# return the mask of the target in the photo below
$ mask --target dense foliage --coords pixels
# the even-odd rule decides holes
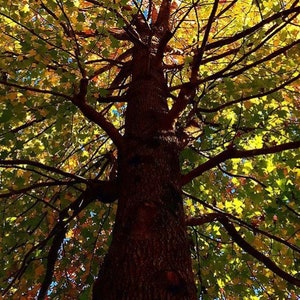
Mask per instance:
[[[168,85],[168,120],[173,120],[175,130],[185,143],[180,156],[183,190],[195,277],[199,297],[206,299],[295,299],[300,295],[300,97],[299,70],[300,36],[299,1],[217,0],[213,1],[185,0],[104,1],[90,0],[22,0],[18,1],[2,1],[0,9],[0,69],[1,73],[0,108],[0,187],[0,213],[1,293],[10,299],[34,299],[43,283],[51,299],[87,299],[101,263],[110,243],[117,203],[106,204],[89,196],[90,188],[115,176],[119,144],[124,132],[128,85],[131,79],[133,43],[149,43],[142,33],[159,23],[164,7],[169,5],[169,36],[162,51],[164,72]],[[84,93],[87,100],[83,103],[76,100]]]

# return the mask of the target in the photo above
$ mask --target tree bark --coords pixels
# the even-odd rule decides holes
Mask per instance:
[[[196,290],[194,282],[181,193],[179,159],[180,145],[173,128],[165,129],[162,122],[168,110],[166,98],[166,92],[167,88],[164,77],[158,66],[144,58],[151,58],[151,54],[147,53],[147,49],[142,48],[137,50],[134,57],[136,67],[133,71],[131,87],[128,92],[128,104],[125,121],[125,127],[124,146],[119,151],[119,165],[118,178],[120,185],[120,197],[118,201],[118,207],[111,245],[93,288],[93,300],[138,300],[143,299],[156,300],[185,300],[196,300]]]

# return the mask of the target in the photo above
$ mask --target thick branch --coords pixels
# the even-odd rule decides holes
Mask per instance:
[[[115,182],[105,181],[90,181],[86,191],[82,192],[76,200],[59,212],[59,218],[56,224],[45,239],[36,244],[27,252],[19,269],[15,273],[13,278],[2,294],[6,294],[15,281],[22,276],[31,261],[32,254],[38,249],[43,249],[50,240],[53,239],[47,258],[47,266],[45,276],[37,299],[44,299],[45,296],[53,279],[54,269],[60,247],[64,239],[68,224],[88,205],[95,200],[98,200],[105,203],[109,203],[115,201],[118,196],[118,186]]]
[[[47,266],[44,278],[37,299],[42,300],[46,295],[52,281],[53,281],[53,277],[55,265],[58,257],[58,253],[61,246],[65,237],[67,231],[67,227],[71,220],[72,220],[92,201],[86,196],[86,192],[82,192],[77,199],[64,209],[60,212],[58,221],[45,240],[41,242],[39,248],[43,249],[47,242],[53,237],[53,239],[47,258]],[[68,215],[71,210],[72,215]]]
[[[162,27],[164,31],[168,30],[170,14],[171,2],[170,0],[163,0],[161,3],[159,11],[156,22],[155,21],[155,26],[159,27],[160,26]]]
[[[198,198],[186,192],[183,192],[184,195],[203,205],[205,207],[217,213],[217,214],[214,215],[214,220],[225,217],[229,219],[229,220],[233,220],[243,227],[249,229],[258,234],[260,234],[280,243],[299,253],[300,253],[300,248],[279,237],[262,230],[255,226],[246,222],[231,214],[227,213],[216,207],[210,204],[205,201]],[[200,224],[197,224],[197,219],[199,218],[194,218],[196,219],[195,221],[191,220],[190,223],[196,223],[195,225],[191,225],[189,226],[194,226],[201,225],[201,218],[200,216],[199,219]],[[190,219],[194,219],[191,216]]]
[[[285,280],[294,285],[300,286],[300,280],[294,277],[287,273],[276,265],[272,260],[257,250],[253,247],[246,241],[242,237],[237,231],[232,223],[229,219],[226,214],[220,213],[210,213],[196,218],[190,218],[186,220],[186,225],[191,226],[199,226],[209,222],[218,221],[222,224],[228,233],[239,246],[245,251],[261,262],[272,271]]]
[[[213,6],[212,10],[210,14],[202,42],[200,49],[197,49],[192,63],[191,80],[192,82],[196,80],[197,80],[199,67],[202,61],[203,56],[207,43],[212,25],[214,21],[218,6],[219,2],[219,0],[215,0]]]
[[[85,193],[84,191],[77,199],[61,211],[59,215],[59,219],[56,224],[49,233],[45,239],[37,243],[28,250],[23,259],[22,263],[20,267],[14,274],[9,283],[7,287],[3,290],[2,295],[5,295],[13,285],[24,273],[32,260],[33,254],[38,249],[42,250],[53,237],[54,237],[50,252],[51,253],[49,265],[52,268],[55,264],[57,255],[55,259],[55,252],[59,243],[59,241],[64,233],[69,222],[75,218],[90,202],[89,200],[84,197]],[[49,279],[53,274],[53,270],[51,275],[51,269],[46,270],[46,276],[43,284],[42,282],[43,289],[43,293],[48,290],[50,284],[49,283]],[[73,212],[71,216],[68,215],[71,210]],[[39,299],[43,299],[43,297],[39,297]]]
[[[41,300],[45,299],[46,296],[49,288],[53,279],[54,270],[56,261],[57,261],[58,255],[59,250],[64,240],[67,231],[67,227],[62,223],[60,223],[60,225],[59,229],[53,239],[52,244],[48,253],[47,258],[47,266],[44,279],[41,286],[37,299]]]
[[[219,219],[222,214],[218,213],[207,213],[209,214],[204,214],[198,217],[188,217],[185,222],[186,225],[189,226],[200,226],[207,223],[210,223]]]
[[[291,142],[271,147],[257,149],[249,150],[238,150],[234,148],[229,148],[220,153],[197,167],[187,174],[182,176],[181,182],[183,186],[191,181],[195,178],[199,176],[204,172],[209,170],[215,167],[219,164],[229,159],[237,158],[241,158],[252,157],[262,155],[272,154],[280,152],[287,150],[300,148],[300,141],[294,141],[296,142]]]
[[[97,200],[104,203],[111,203],[117,200],[119,196],[119,186],[118,182],[113,180],[109,181],[101,181],[95,180],[97,181],[90,181],[90,182],[85,192],[85,197],[91,201]]]
[[[67,230],[67,226],[70,222],[73,219],[90,203],[96,199],[104,203],[110,203],[116,200],[118,196],[118,186],[115,182],[111,181],[90,181],[89,185],[86,191],[81,194],[76,200],[67,207],[60,212],[58,222],[53,229],[49,235],[48,240],[50,239],[51,234],[54,235],[53,241],[47,257],[47,267],[46,272],[41,288],[39,292],[38,299],[42,300],[46,295],[51,283],[53,279],[54,269],[58,256],[58,252],[63,241]],[[70,217],[69,212],[72,211],[72,215]]]
[[[232,223],[226,218],[220,218],[219,220],[232,238],[234,242],[235,242],[245,251],[254,257],[261,262],[268,268],[283,279],[292,284],[298,286],[300,286],[300,280],[295,277],[292,276],[280,268],[269,258],[257,250],[253,247],[241,237],[241,236],[237,231]]]
[[[107,97],[99,96],[97,100],[100,103],[113,103],[128,102],[129,99],[127,95],[124,95],[120,96],[109,96]]]
[[[168,113],[166,117],[164,122],[165,128],[171,128],[182,113],[195,96],[196,92],[196,88],[190,85],[188,86],[184,86],[180,91],[179,95],[170,111]]]
[[[113,80],[109,87],[109,88],[106,89],[107,93],[107,95],[103,96],[100,95],[97,100],[101,103],[109,103],[114,102],[112,103],[121,102],[127,102],[128,100],[128,95],[125,94],[116,96],[112,96],[113,92],[121,87],[122,87],[122,83],[126,82],[126,80],[130,75],[132,65],[131,61],[125,63],[124,64],[119,72]]]
[[[18,190],[11,190],[6,193],[0,194],[0,198],[6,198],[14,195],[21,194],[25,193],[33,189],[51,186],[62,185],[72,185],[76,183],[84,183],[88,186],[85,192],[85,197],[89,199],[89,201],[97,200],[106,203],[110,203],[118,199],[118,195],[119,187],[117,182],[113,181],[88,180],[80,176],[63,171],[54,167],[48,166],[38,162],[27,160],[0,160],[0,168],[12,168],[17,167],[20,165],[27,165],[35,167],[54,173],[61,175],[65,178],[70,178],[75,180],[73,181],[62,181],[58,180],[46,182],[39,182],[23,188]]]
[[[79,93],[75,95],[72,99],[73,104],[77,106],[83,114],[86,117],[93,122],[101,127],[109,136],[115,144],[118,147],[122,147],[121,146],[123,142],[123,138],[122,137],[116,128],[109,122],[106,119],[102,114],[96,111],[93,107],[86,103],[86,98],[88,82],[88,79],[84,78],[80,80],[80,89]]]

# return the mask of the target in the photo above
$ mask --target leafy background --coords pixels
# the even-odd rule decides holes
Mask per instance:
[[[106,103],[99,101],[109,96],[124,97],[130,77],[126,70],[131,67],[131,42],[116,38],[116,30],[126,26],[136,12],[141,11],[151,19],[156,19],[160,1],[152,1],[153,8],[150,15],[148,2],[106,1],[31,1],[1,2],[0,15],[1,29],[0,36],[1,50],[0,69],[2,73],[0,96],[1,148],[0,156],[1,266],[0,272],[1,290],[13,299],[31,299],[36,295],[47,269],[47,256],[54,238],[52,233],[64,209],[69,223],[65,239],[59,250],[49,297],[53,299],[86,299],[103,258],[109,246],[116,205],[93,202],[74,217],[71,204],[79,198],[89,180],[108,179],[116,166],[116,148],[106,132],[87,118],[72,102],[72,96],[80,90],[80,78],[89,77],[88,97],[90,106],[102,114],[123,134],[125,106],[124,102]],[[182,173],[187,175],[195,168],[226,149],[247,150],[270,147],[299,140],[299,113],[300,109],[299,86],[299,1],[246,1],[220,1],[215,20],[212,25],[199,71],[199,85],[194,101],[188,105],[178,121],[177,127],[188,135],[188,144],[181,154]],[[292,275],[299,278],[300,270],[299,238],[300,160],[299,148],[278,153],[225,160],[195,178],[184,187],[186,213],[190,218],[220,212],[228,214],[239,232],[250,244]],[[238,299],[278,299],[298,299],[300,290],[283,280],[235,244],[218,219],[188,228],[198,293],[204,299]],[[164,58],[165,70],[171,94],[168,100],[171,109],[179,95],[179,89],[190,77],[194,51],[201,46],[212,7],[211,1],[172,1],[171,22],[175,33]],[[251,33],[235,40],[231,38],[282,10],[298,7],[295,12],[266,23]],[[275,241],[274,235],[283,239]]]

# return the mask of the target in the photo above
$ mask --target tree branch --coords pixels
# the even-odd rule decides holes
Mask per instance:
[[[222,214],[218,213],[207,213],[209,214],[204,214],[198,217],[190,217],[186,218],[185,224],[188,226],[200,226],[204,224],[213,222],[218,220]]]
[[[38,300],[42,300],[46,295],[53,278],[55,264],[57,260],[58,256],[58,252],[67,232],[67,226],[88,204],[92,202],[96,199],[104,203],[110,203],[114,201],[118,198],[118,186],[116,182],[112,181],[90,181],[89,185],[85,191],[73,202],[67,207],[62,210],[59,215],[59,219],[57,223],[49,235],[47,239],[48,240],[54,235],[51,247],[48,253],[47,260],[47,267],[45,276],[38,296]],[[71,210],[72,214],[68,215]]]
[[[165,128],[171,128],[175,125],[174,124],[184,110],[187,106],[192,100],[195,97],[196,93],[196,88],[190,85],[188,85],[183,87],[180,91],[178,96],[175,101],[171,109],[165,117],[164,124]]]
[[[155,26],[160,27],[158,26],[162,26],[163,30],[164,31],[168,30],[170,14],[171,2],[170,0],[162,0],[161,3],[157,18],[156,23],[155,21]]]
[[[59,20],[59,19],[52,10],[50,10],[41,0],[41,4],[40,6],[50,15],[60,24],[63,30],[67,37],[70,37],[71,35],[70,31],[64,22]]]
[[[202,79],[192,79],[188,82],[182,84],[178,86],[172,87],[168,91],[172,91],[180,88],[180,92],[173,106],[167,115],[164,123],[166,128],[170,128],[178,117],[179,117],[186,107],[192,100],[195,96],[196,92],[196,87],[199,85],[209,81],[228,77],[232,78],[242,74],[246,71],[274,58],[284,53],[288,50],[300,43],[300,40],[296,40],[290,44],[275,51],[263,58],[241,68],[231,72],[225,73],[228,69],[229,71],[233,65],[228,65],[223,69],[216,73],[206,77]],[[238,101],[247,101],[241,99]],[[248,99],[247,100],[251,99],[251,97]],[[273,89],[276,91],[277,89]]]
[[[58,92],[48,90],[44,90],[28,86],[24,86],[17,84],[1,80],[0,79],[0,84],[2,84],[6,86],[14,87],[19,89],[24,90],[30,91],[43,94],[49,94],[55,96],[62,97],[69,100],[73,99],[69,96]]]
[[[48,253],[47,258],[47,265],[44,279],[41,285],[37,298],[38,300],[42,300],[45,299],[48,290],[51,284],[54,272],[55,265],[58,257],[58,253],[66,235],[67,229],[67,227],[62,223],[60,223],[60,225],[53,239],[52,244]]]
[[[288,150],[300,148],[300,141],[294,141],[296,142],[291,142],[271,147],[257,149],[249,150],[238,150],[235,148],[229,148],[220,153],[197,167],[188,173],[182,176],[181,181],[182,185],[187,184],[195,178],[199,176],[204,172],[209,170],[217,166],[221,163],[229,159],[237,158],[241,158],[252,157],[262,155],[272,154]]]
[[[233,100],[223,104],[217,107],[210,109],[202,108],[200,107],[196,110],[200,112],[211,113],[217,112],[230,106],[236,104],[244,102],[255,98],[260,98],[269,95],[282,89],[286,86],[294,82],[300,78],[300,74],[298,74],[298,75],[284,82],[276,87],[265,92],[264,92],[257,94],[239,98],[240,99]]]
[[[47,118],[43,117],[39,119],[34,119],[30,121],[28,121],[21,125],[17,127],[13,128],[10,130],[9,131],[9,132],[14,133],[16,133],[24,129],[29,127],[34,124],[37,123],[43,122],[43,121]],[[5,133],[2,133],[4,134],[1,134],[2,137]]]
[[[214,21],[216,12],[218,8],[219,0],[215,0],[213,6],[213,7],[208,20],[200,49],[197,49],[197,50],[194,56],[193,61],[191,65],[192,70],[191,71],[191,82],[193,82],[197,80],[199,67],[202,61],[203,56],[207,43],[212,25]]]
[[[300,253],[300,248],[279,237],[262,230],[255,226],[246,222],[231,214],[227,213],[216,207],[194,196],[187,193],[187,192],[183,191],[184,195],[201,204],[205,207],[217,213],[215,216],[214,214],[215,220],[226,217],[230,220],[233,220],[243,227],[251,230],[256,233],[260,234],[269,238],[279,243],[284,245],[298,253]],[[196,221],[191,220],[190,223],[197,223],[197,218],[196,216]],[[198,224],[194,225],[189,225],[191,226],[195,226],[200,225],[202,224]],[[202,218],[203,221],[202,216],[200,218],[199,216],[200,223]],[[192,218],[186,218],[189,219],[194,219]]]
[[[82,192],[77,199],[65,208],[59,213],[59,218],[56,224],[48,235],[46,239],[39,243],[39,249],[43,249],[47,242],[53,237],[52,244],[48,253],[47,260],[47,266],[45,276],[40,289],[37,299],[42,300],[46,295],[52,280],[54,272],[55,264],[57,260],[58,256],[58,252],[67,232],[67,227],[71,220],[73,220],[92,200],[86,197],[86,192]],[[73,214],[69,215],[70,210]]]
[[[242,237],[237,231],[234,226],[225,213],[209,213],[196,218],[189,218],[185,221],[187,226],[199,226],[209,222],[218,221],[222,224],[235,243],[236,243],[245,251],[261,262],[273,272],[279,276],[283,279],[296,286],[300,286],[300,280],[292,276],[280,268],[269,258],[257,250],[253,247],[245,240]]]
[[[226,67],[219,71],[202,79],[199,79],[194,82],[189,81],[179,85],[168,88],[170,92],[175,90],[182,89],[180,90],[187,89],[191,89],[198,86],[198,85],[203,84],[210,81],[228,77],[233,78],[244,73],[246,71],[257,66],[273,59],[280,55],[284,54],[286,51],[299,44],[300,44],[300,40],[296,40],[290,44],[283,47],[275,51],[259,60],[255,61],[252,63],[238,69],[237,70],[226,73],[226,71],[230,71],[230,70],[235,63],[234,61],[232,64],[226,66]],[[178,99],[175,104],[179,101],[179,96]]]
[[[86,103],[85,99],[87,91],[88,79],[85,78],[80,80],[80,89],[79,93],[72,97],[56,92],[47,90],[43,90],[31,87],[18,85],[18,84],[11,83],[1,80],[0,79],[0,84],[3,84],[7,86],[10,86],[25,90],[31,91],[44,94],[48,94],[65,98],[72,101],[72,103],[76,105],[87,118],[101,127],[110,137],[117,147],[120,147],[122,143],[122,137],[114,126],[106,120],[104,116],[100,113],[95,110],[89,105]]]
[[[86,103],[86,98],[88,83],[88,79],[84,78],[80,80],[80,88],[79,93],[75,95],[72,99],[72,103],[78,107],[85,117],[86,117],[91,121],[100,126],[109,136],[118,148],[122,147],[123,142],[123,138],[122,137],[116,128],[109,122],[106,119],[102,114],[96,111],[93,107]]]
[[[228,67],[227,67],[219,72],[217,73],[215,73],[215,75],[219,73],[220,73],[220,76],[218,78],[232,77],[230,78],[232,78],[237,76],[252,68],[257,66],[265,62],[269,61],[282,54],[283,54],[290,49],[295,46],[299,44],[300,44],[300,39],[299,39],[275,51],[261,59],[256,61],[237,70],[231,72],[225,73],[227,71]],[[232,67],[229,64],[230,68]]]
[[[73,179],[80,182],[86,183],[87,181],[86,179],[80,176],[66,172],[57,168],[43,164],[39,162],[29,160],[21,159],[18,159],[14,160],[0,160],[0,168],[3,167],[13,167],[19,165],[28,165],[36,167],[47,171],[61,175],[64,177],[72,178]]]
[[[169,91],[172,91],[185,88],[186,89],[191,88],[212,80],[219,79],[217,78],[233,77],[237,76],[250,69],[269,60],[270,60],[283,53],[299,43],[299,40],[297,40],[292,43],[281,48],[275,51],[269,55],[261,59],[232,72],[224,73],[230,70],[235,63],[235,62],[227,66],[223,69],[214,74],[210,75],[205,78],[191,81],[175,86],[169,88]],[[275,14],[263,20],[259,23],[254,26],[243,31],[231,37],[223,39],[222,40],[210,43],[205,46],[204,51],[210,50],[224,46],[235,42],[241,39],[245,39],[249,36],[269,23],[276,20],[276,19],[283,18],[293,13],[297,14],[300,13],[300,7],[293,7],[286,10]]]
[[[128,102],[129,98],[127,95],[122,95],[120,96],[109,96],[105,97],[101,96],[98,97],[97,100],[99,103],[113,103]]]
[[[25,255],[20,267],[13,275],[8,285],[3,291],[3,295],[6,294],[11,287],[23,274],[31,262],[31,255],[38,249],[43,249],[52,237],[53,239],[52,244],[48,253],[47,260],[48,258],[46,273],[37,299],[44,299],[45,296],[48,290],[53,278],[55,264],[57,260],[59,250],[65,236],[68,224],[88,205],[93,201],[98,200],[105,203],[109,203],[115,201],[118,196],[118,189],[115,182],[107,181],[95,181],[91,180],[86,190],[80,194],[78,198],[69,205],[60,211],[58,220],[46,238],[33,246]]]
[[[36,183],[26,187],[16,190],[11,189],[10,192],[4,193],[0,193],[0,198],[6,198],[10,197],[14,195],[23,194],[31,190],[43,187],[58,186],[64,185],[68,186],[75,183],[79,183],[78,182],[62,181],[55,181],[53,182],[42,182]]]
[[[263,183],[257,179],[255,177],[251,176],[236,174],[231,173],[222,168],[219,164],[218,166],[219,170],[225,174],[231,177],[240,178],[249,179],[255,182],[260,185],[264,188],[268,187]]]
[[[253,247],[246,241],[245,241],[237,231],[232,223],[226,218],[220,218],[219,220],[222,224],[235,243],[236,243],[245,251],[261,262],[268,268],[283,279],[292,284],[300,287],[300,279],[298,279],[289,274],[280,268],[269,258],[257,250]]]
[[[293,13],[300,13],[300,7],[294,7],[277,13],[263,20],[257,24],[249,28],[230,37],[214,42],[210,43],[206,45],[205,50],[211,50],[217,48],[222,47],[235,42],[241,39],[245,39],[248,36],[252,34],[263,27],[264,26],[273,21],[280,18],[284,18],[284,17]]]
[[[70,52],[57,45],[52,43],[48,38],[44,38],[38,34],[38,33],[33,30],[35,29],[30,28],[16,20],[12,17],[8,15],[1,12],[0,11],[0,15],[1,15],[6,18],[10,20],[14,23],[21,27],[22,28],[29,32],[34,36],[35,36],[39,39],[43,41],[47,44],[54,48],[59,49],[62,51],[75,58],[75,57],[72,52]]]

